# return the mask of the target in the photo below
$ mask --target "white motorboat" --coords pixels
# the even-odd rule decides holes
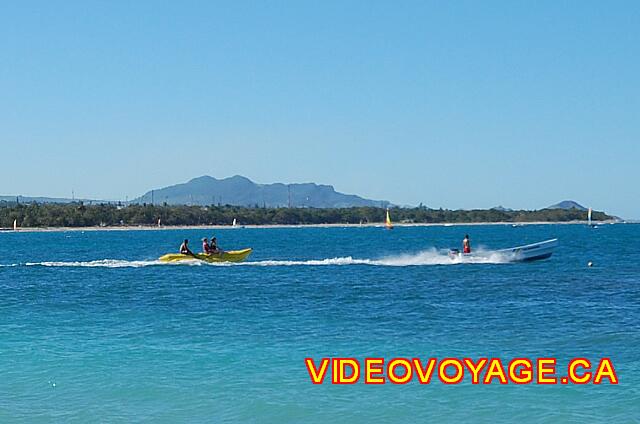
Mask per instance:
[[[488,254],[498,254],[504,256],[507,261],[517,262],[526,261],[531,261],[545,259],[549,258],[553,253],[558,244],[558,238],[511,248],[501,249],[496,251],[476,253],[473,252],[468,254],[461,253],[458,249],[450,249],[449,256],[453,259],[480,256],[485,256]]]

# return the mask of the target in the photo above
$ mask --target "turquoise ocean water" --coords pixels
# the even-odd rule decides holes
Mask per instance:
[[[640,411],[640,225],[625,224],[590,229],[581,225],[399,227],[390,232],[379,228],[297,228],[263,229],[53,232],[49,233],[0,233],[0,422],[387,422],[639,422]],[[557,357],[561,364],[571,357],[611,357],[621,384],[540,386],[444,384],[364,386],[311,385],[304,363],[307,356],[391,357]],[[489,250],[558,237],[560,244],[552,259],[530,263],[503,263],[496,257],[474,263],[451,264],[445,249],[458,245],[467,232],[475,247]],[[154,259],[177,248],[185,236],[197,247],[199,238],[216,234],[223,249],[254,247],[249,263],[231,266],[158,264]]]

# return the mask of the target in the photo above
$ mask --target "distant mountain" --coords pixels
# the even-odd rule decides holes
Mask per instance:
[[[564,210],[572,209],[576,209],[580,210],[585,211],[588,209],[574,201],[570,200],[566,200],[550,206],[546,208],[549,209],[566,209]]]
[[[504,206],[499,205],[490,209],[493,210],[504,212],[512,212],[513,210],[513,209],[502,207]]]
[[[237,175],[229,178],[219,179],[209,176],[204,176],[192,179],[188,182],[150,191],[131,202],[134,203],[152,203],[161,204],[209,205],[214,204],[246,206],[284,207],[289,205],[297,207],[332,208],[362,206],[370,206],[383,207],[388,206],[390,202],[365,199],[361,197],[337,192],[329,185],[319,185],[314,183],[288,184],[277,183],[271,184],[257,184],[245,177]]]

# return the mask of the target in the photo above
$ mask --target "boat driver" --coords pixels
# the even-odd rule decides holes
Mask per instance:
[[[466,234],[463,240],[463,252],[464,254],[468,254],[471,253],[470,240],[469,236],[470,235]]]

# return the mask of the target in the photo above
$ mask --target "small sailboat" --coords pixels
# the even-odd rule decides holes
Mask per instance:
[[[232,222],[232,226],[235,227],[236,227],[237,223],[236,218],[234,218]]]
[[[387,207],[386,212],[385,229],[393,229],[393,225],[391,221],[390,216],[389,210]]]
[[[588,208],[588,226],[592,228],[597,228],[597,225],[593,224],[592,221],[592,208]]]
[[[13,230],[16,231],[17,231],[18,228],[17,223],[17,219],[14,219],[13,226]]]

